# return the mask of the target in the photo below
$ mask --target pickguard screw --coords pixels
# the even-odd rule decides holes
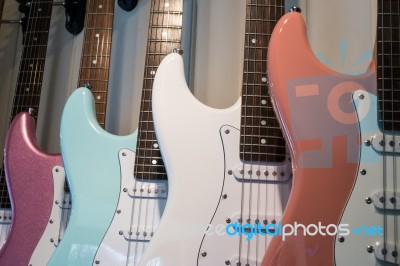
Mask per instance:
[[[57,172],[59,172],[59,169],[57,168],[54,170]]]
[[[59,201],[57,200],[56,199],[55,204],[59,204]]]
[[[371,197],[367,197],[365,200],[367,204],[371,204],[372,202],[372,201]]]
[[[230,261],[228,260],[226,260],[225,263],[225,265],[230,265]]]
[[[229,134],[230,132],[229,128],[228,130],[227,128],[225,131],[226,134]]]
[[[384,146],[384,141],[382,140],[379,141],[380,146]]]
[[[397,251],[393,251],[392,254],[393,257],[397,257],[398,254]]]
[[[363,100],[365,98],[364,94],[359,94],[358,98],[359,96],[359,99]]]
[[[387,249],[383,248],[381,251],[382,254],[385,255],[387,254]]]
[[[384,197],[380,197],[379,200],[382,204],[385,200],[385,198]]]
[[[100,261],[98,260],[95,261],[96,264],[100,264]]]
[[[224,199],[228,198],[227,197],[227,194],[223,194],[222,197]]]
[[[50,224],[53,224],[53,220],[51,218],[49,221]]]
[[[372,246],[368,246],[367,249],[368,252],[371,253],[374,251],[374,247]]]
[[[201,254],[203,257],[207,256],[207,253],[206,252],[202,252]]]
[[[343,236],[339,236],[338,241],[342,243],[346,240],[345,239]]]
[[[394,204],[396,203],[396,198],[392,197],[391,196],[390,201],[393,205]]]
[[[127,188],[123,188],[123,192],[127,192]]]
[[[122,235],[123,233],[123,231],[121,229],[119,232],[119,235]]]
[[[360,171],[361,175],[365,175],[367,171],[364,169],[363,169]]]
[[[370,146],[371,145],[371,141],[369,140],[365,140],[364,143],[366,146]]]
[[[121,210],[117,210],[117,213],[120,214],[121,212]]]
[[[122,156],[126,156],[126,153],[124,152],[123,151]]]
[[[51,237],[50,242],[53,243],[54,241],[53,237],[52,239]]]
[[[226,223],[231,223],[231,219],[229,218],[227,218],[226,221]]]

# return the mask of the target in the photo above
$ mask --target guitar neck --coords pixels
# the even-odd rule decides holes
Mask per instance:
[[[242,160],[248,161],[279,162],[285,160],[285,142],[269,96],[267,69],[267,58],[268,44],[274,27],[279,19],[284,13],[284,0],[267,0],[260,4],[255,0],[247,0],[246,15],[244,63],[243,84],[242,91],[240,155]]]
[[[53,1],[48,1],[42,0],[40,1],[31,1],[29,13],[26,24],[26,30],[23,36],[23,40],[22,53],[16,85],[13,103],[9,123],[13,120],[18,113],[31,109],[35,110],[36,115],[39,111],[39,108],[46,54]],[[9,196],[5,179],[4,167],[2,166],[0,170],[0,208],[11,208]]]
[[[182,18],[183,0],[175,0],[167,2],[158,0],[152,0],[151,5],[150,19],[145,63],[143,84],[141,102],[136,153],[135,166],[134,170],[136,178],[146,180],[156,179],[157,180],[166,180],[167,176],[155,133],[151,104],[151,100],[152,88],[155,74],[158,67],[164,57],[175,49],[181,49]]]
[[[383,131],[400,131],[400,53],[399,55],[400,47],[400,3],[396,0],[378,0],[377,50],[377,60],[378,58],[377,75],[378,79],[377,82],[378,90],[380,126]]]
[[[81,60],[81,64],[79,76],[78,86],[89,86],[94,96],[95,102],[97,120],[100,126],[105,127],[105,119],[107,99],[109,75],[110,60],[114,12],[114,1],[101,1],[87,0],[84,37]]]

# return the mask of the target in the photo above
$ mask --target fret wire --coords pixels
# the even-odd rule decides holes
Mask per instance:
[[[141,101],[141,106],[139,122],[138,135],[137,154],[142,152],[151,151],[150,155],[146,161],[142,161],[136,156],[135,163],[135,176],[139,175],[148,174],[139,171],[140,167],[155,167],[152,165],[146,165],[146,162],[152,162],[152,160],[157,160],[158,164],[163,164],[158,146],[154,149],[153,145],[157,142],[155,135],[152,117],[151,102],[151,93],[145,92],[151,92],[155,73],[161,61],[170,51],[171,44],[178,48],[180,47],[181,23],[182,12],[168,12],[160,12],[161,8],[164,9],[166,4],[162,5],[160,0],[157,6],[153,0],[151,4],[150,23],[148,30],[148,39],[146,52],[145,71],[143,81],[143,89]],[[163,167],[162,176],[164,180],[166,177],[165,168]],[[160,22],[164,23],[162,25],[156,24]],[[176,3],[181,5],[181,0]],[[176,21],[180,21],[178,27]],[[164,31],[167,38],[164,38]],[[146,147],[151,149],[144,149]],[[179,40],[175,37],[178,36]],[[170,10],[172,5],[170,4]],[[158,12],[152,12],[156,10]]]

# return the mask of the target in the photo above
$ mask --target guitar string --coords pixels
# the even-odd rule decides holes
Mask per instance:
[[[382,43],[381,52],[381,83],[382,89],[382,122],[383,142],[386,143],[385,125],[384,120],[385,122],[385,105],[384,107],[385,99],[385,93],[384,89],[385,83],[385,75],[384,70],[385,66],[384,57],[384,43],[385,45],[384,38],[384,2],[385,1],[381,0],[381,19],[380,23],[381,31],[381,39]],[[383,206],[383,212],[384,234],[384,250],[387,250],[387,230],[385,230],[387,227],[387,212],[386,207],[387,189],[386,172],[386,168],[385,143],[383,146],[382,167],[383,185],[383,199],[384,197]],[[384,254],[384,261],[387,262],[386,258],[387,254]]]
[[[243,223],[244,195],[245,187],[244,188],[245,159],[246,148],[247,132],[247,127],[246,129],[247,121],[247,111],[246,104],[248,100],[248,74],[244,74],[244,78],[242,90],[242,104],[241,108],[242,116],[242,121],[241,130],[243,130],[243,144],[241,148],[242,165],[241,182],[241,203],[240,210],[239,223],[242,227]],[[251,0],[248,0],[246,6],[245,39],[245,49],[244,53],[245,57],[243,58],[248,58],[250,54],[250,40],[251,6]],[[242,233],[239,234],[238,259],[238,266],[241,265],[242,245],[243,240]],[[244,71],[249,70],[249,60],[246,60],[243,65]]]
[[[394,70],[395,64],[393,56],[394,53],[393,48],[393,44],[395,36],[393,33],[396,27],[400,29],[399,23],[397,21],[397,25],[394,25],[393,21],[395,14],[398,16],[400,15],[399,10],[399,1],[397,1],[397,8],[396,13],[392,9],[392,5],[390,5],[390,24],[391,30],[390,28],[391,36],[390,44],[391,52],[390,50],[391,64],[391,77],[390,81],[391,83],[391,104],[392,110],[391,114],[392,122],[391,131],[394,132],[395,130],[395,117],[394,112],[396,107],[394,97]],[[394,200],[393,204],[395,213],[397,210],[396,206],[397,202],[396,194],[397,196],[397,180],[396,176],[397,172],[396,157],[392,155],[392,159],[393,169],[392,168],[393,176],[393,185],[394,191],[393,196]],[[397,215],[394,215],[394,250],[397,251],[398,230],[397,223],[398,225]],[[392,140],[391,140],[394,144],[392,147],[392,154],[395,154],[395,135],[396,134],[392,133]],[[395,260],[397,264],[398,258],[396,255]],[[396,4],[396,2],[392,3]]]

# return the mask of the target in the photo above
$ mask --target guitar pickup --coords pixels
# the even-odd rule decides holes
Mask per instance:
[[[11,224],[12,219],[12,215],[11,210],[4,209],[0,209],[0,225],[7,225]]]
[[[372,140],[371,142],[373,149],[379,152],[390,153],[400,153],[400,136],[396,136],[388,134],[385,134],[385,138],[382,133],[378,133],[373,136],[372,135]]]
[[[396,192],[396,193],[388,191],[384,192],[379,192],[374,194],[372,198],[374,206],[378,209],[381,210],[389,210],[399,212],[400,210],[400,194]]]
[[[166,183],[150,183],[140,182],[138,181],[133,187],[128,190],[128,193],[130,197],[141,198],[150,198],[159,199],[161,198],[166,199],[168,195],[168,187]]]
[[[291,178],[291,168],[284,164],[275,166],[265,165],[254,165],[246,163],[244,164],[236,165],[232,170],[228,170],[228,174],[233,174],[236,179],[240,182],[261,182],[265,183],[266,182],[283,183],[287,181]]]
[[[395,245],[392,244],[387,242],[386,243],[380,242],[378,242],[375,247],[374,252],[376,259],[382,262],[386,265],[388,262],[392,265],[399,265],[398,252],[395,248]]]
[[[153,228],[150,227],[142,228],[133,227],[132,229],[127,229],[119,232],[120,236],[122,234],[125,239],[125,240],[129,241],[144,242],[149,242],[153,236],[154,234]]]

